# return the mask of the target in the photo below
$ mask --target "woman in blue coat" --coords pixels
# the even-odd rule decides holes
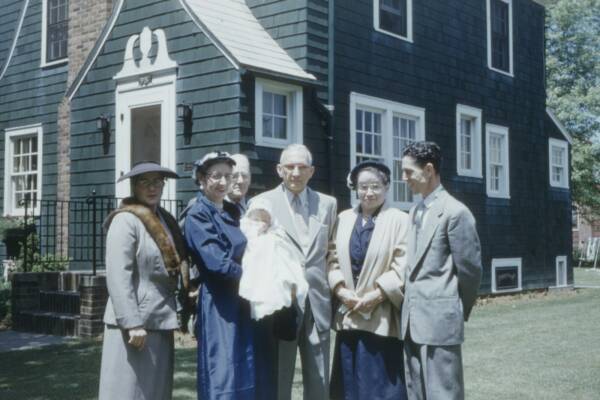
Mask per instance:
[[[258,398],[255,373],[254,334],[248,303],[238,295],[238,284],[242,273],[241,261],[246,245],[246,240],[239,228],[239,213],[236,207],[224,200],[230,186],[234,161],[227,152],[208,153],[197,165],[199,178],[204,192],[199,193],[197,201],[188,214],[185,221],[185,237],[194,261],[199,270],[201,287],[199,292],[197,329],[198,347],[198,365],[197,378],[198,398],[204,400],[220,399],[245,400]]]

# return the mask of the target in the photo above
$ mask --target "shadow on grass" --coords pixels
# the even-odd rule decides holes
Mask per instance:
[[[101,343],[97,341],[80,341],[75,343],[57,346],[50,346],[38,349],[0,353],[0,400],[90,400],[97,399],[101,354]],[[196,399],[196,350],[192,348],[186,349],[176,349],[176,366],[173,399]]]

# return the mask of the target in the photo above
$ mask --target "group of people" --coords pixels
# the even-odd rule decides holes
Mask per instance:
[[[403,149],[402,178],[421,199],[408,214],[394,207],[387,201],[392,178],[389,168],[379,161],[366,160],[353,167],[348,175],[348,186],[357,193],[356,206],[337,214],[337,200],[307,186],[315,171],[308,147],[294,143],[283,150],[276,170],[282,184],[247,201],[251,173],[247,157],[220,152],[209,153],[195,163],[193,178],[199,187],[197,196],[186,209],[180,225],[160,204],[165,179],[178,177],[176,173],[155,163],[140,163],[120,179],[131,179],[132,197],[127,199],[107,218],[106,271],[109,298],[106,310],[99,399],[170,399],[173,385],[173,331],[178,328],[176,290],[182,291],[196,302],[195,334],[198,342],[197,390],[199,399],[290,399],[298,350],[301,358],[304,399],[464,399],[461,348],[464,326],[476,301],[482,271],[479,239],[471,212],[445,190],[440,181],[441,149],[434,142],[415,142]],[[330,329],[336,330],[333,357],[330,361]]]

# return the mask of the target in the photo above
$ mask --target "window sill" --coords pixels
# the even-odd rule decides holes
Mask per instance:
[[[502,74],[509,77],[514,78],[514,75],[512,71],[506,71],[495,68],[488,65],[488,69],[495,72]]]
[[[406,37],[387,31],[380,28],[375,27],[374,29],[378,32],[395,38],[398,39],[411,43],[413,43],[412,36],[413,35],[410,35]]]
[[[473,172],[462,170],[458,170],[457,173],[458,177],[466,178],[483,179],[483,175],[482,174],[477,172]]]
[[[256,146],[273,148],[284,149],[290,144],[293,142],[290,140],[283,141],[283,140],[280,141],[276,140],[262,139],[256,138],[255,143]]]
[[[495,193],[490,193],[488,190],[487,193],[487,197],[497,199],[511,200],[509,199],[511,198],[509,194]]]
[[[514,288],[516,289],[498,290],[492,290],[492,293],[495,294],[504,294],[521,292],[524,290],[521,288]]]
[[[57,60],[50,62],[41,62],[40,67],[41,68],[47,68],[54,67],[66,64],[68,63],[68,58],[64,58],[64,59]]]

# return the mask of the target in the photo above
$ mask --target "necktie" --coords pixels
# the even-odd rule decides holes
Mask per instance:
[[[420,202],[415,211],[415,216],[414,220],[416,231],[416,242],[414,248],[417,252],[421,243],[421,235],[423,231],[423,222],[425,210],[425,206],[423,202]]]
[[[296,225],[297,230],[303,245],[305,247],[307,243],[308,239],[308,213],[306,209],[303,205],[298,195],[295,195],[292,204],[294,213],[294,217]]]

